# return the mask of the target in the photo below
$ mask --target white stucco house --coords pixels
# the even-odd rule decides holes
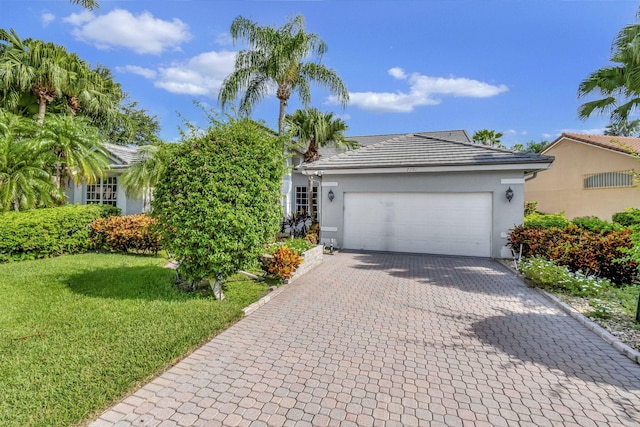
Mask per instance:
[[[120,184],[120,178],[122,174],[136,158],[137,154],[137,148],[122,146],[106,143],[105,146],[109,154],[110,167],[105,178],[94,184],[88,184],[84,181],[78,185],[72,184],[66,187],[66,192],[67,202],[71,204],[90,204],[92,203],[113,205],[121,209],[123,215],[129,215],[141,213],[147,211],[149,204],[147,200],[133,198],[126,195],[124,189]]]
[[[314,178],[314,196],[321,232],[321,242],[345,249],[505,258],[512,255],[506,245],[508,231],[523,221],[524,187],[525,177],[551,166],[553,157],[536,154],[515,152],[474,144],[465,130],[354,137],[347,138],[360,142],[360,148],[339,153],[334,149],[320,149],[321,159],[311,163],[302,163],[302,156],[295,156],[292,184],[295,197],[293,211],[306,210],[308,175]]]

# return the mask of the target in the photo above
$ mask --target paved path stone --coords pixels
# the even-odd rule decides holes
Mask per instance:
[[[524,286],[511,272],[497,262],[486,259],[371,253],[341,253],[325,257],[325,263],[287,288],[269,302],[194,352],[181,362],[100,416],[91,426],[219,426],[511,426],[640,426],[640,365],[635,364],[538,293]]]

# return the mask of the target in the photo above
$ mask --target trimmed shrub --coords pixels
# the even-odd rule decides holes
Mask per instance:
[[[555,214],[546,214],[534,213],[529,215],[524,218],[524,225],[526,226],[540,228],[563,228],[571,222],[561,213]]]
[[[319,240],[320,232],[320,227],[319,223],[313,223],[309,228],[305,236],[305,239],[309,241],[310,243],[314,245],[318,244]]]
[[[141,253],[150,253],[157,254],[161,247],[161,236],[157,226],[157,221],[146,214],[136,214],[138,215],[118,216],[114,216],[107,218],[100,218],[91,223],[90,226],[92,231],[91,238],[96,247],[113,251]]]
[[[623,260],[631,245],[631,229],[626,229],[602,234],[581,229],[574,225],[570,225],[562,229],[558,228],[545,229],[537,227],[519,226],[514,228],[509,235],[509,244],[515,252],[519,252],[522,245],[522,254],[523,258],[540,257],[553,261],[557,264],[566,266],[573,272],[581,271],[587,275],[591,275],[607,278],[618,285],[634,283],[637,275],[637,263],[633,260]]]
[[[6,212],[0,216],[0,262],[27,260],[56,256],[66,254],[73,254],[85,252],[91,248],[89,224],[98,218],[104,217],[115,211],[112,206],[93,204],[89,205],[68,205],[60,207],[14,212]]]
[[[615,213],[612,217],[612,221],[621,225],[625,227],[628,227],[640,224],[640,209],[634,208],[628,208],[623,212]]]
[[[154,190],[153,215],[161,226],[164,246],[179,263],[178,272],[182,278],[193,283],[222,274],[223,278],[256,264],[266,245],[278,230],[282,215],[280,200],[280,188],[285,169],[282,140],[261,124],[246,118],[237,119],[229,118],[228,122],[220,122],[209,116],[212,125],[204,131],[193,129],[188,136],[183,134],[183,142],[169,152],[165,168]]]
[[[581,272],[570,272],[566,266],[557,265],[553,262],[539,257],[534,257],[521,262],[518,266],[519,271],[527,278],[534,282],[536,286],[541,288],[559,291],[570,295],[586,297],[597,296],[612,285],[609,280],[588,276]]]
[[[578,227],[582,229],[598,233],[605,233],[613,231],[619,231],[624,228],[620,224],[614,223],[602,220],[597,217],[591,216],[586,216],[584,217],[580,217],[574,218],[571,222]]]
[[[297,251],[286,246],[283,245],[278,247],[276,251],[273,254],[273,258],[268,267],[268,272],[284,279],[292,278],[293,274],[302,261]]]

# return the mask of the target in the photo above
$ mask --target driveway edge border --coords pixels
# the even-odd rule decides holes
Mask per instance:
[[[502,265],[515,274],[523,283],[526,286],[533,289],[550,301],[560,309],[583,325],[613,347],[619,352],[627,357],[635,363],[640,364],[640,353],[624,343],[598,324],[592,321],[572,307],[553,295],[540,288],[530,285],[521,273],[514,269],[510,262],[507,260],[495,259]]]
[[[566,313],[578,321],[602,339],[611,345],[621,353],[636,363],[640,365],[640,353],[629,346],[620,340],[608,331],[595,322],[592,321],[572,307],[553,295],[539,288],[533,288],[539,293],[551,301]]]

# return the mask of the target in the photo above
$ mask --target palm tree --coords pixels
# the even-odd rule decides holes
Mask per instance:
[[[613,121],[605,128],[604,135],[613,136],[632,137],[637,136],[640,132],[640,118],[635,120]]]
[[[142,198],[147,203],[151,198],[153,189],[158,182],[165,168],[167,155],[171,147],[164,143],[157,143],[143,146],[138,149],[138,156],[136,160],[123,174],[121,178],[121,182],[127,195]]]
[[[582,119],[587,119],[594,111],[609,113],[612,122],[619,122],[628,120],[630,113],[640,105],[640,24],[636,23],[624,27],[618,34],[613,44],[611,60],[615,65],[604,67],[592,73],[580,83],[578,90],[578,97],[582,98],[592,93],[599,93],[603,98],[587,102],[580,106],[578,110],[578,116]],[[640,19],[640,11],[636,17]]]
[[[295,111],[293,115],[286,116],[286,123],[290,133],[294,137],[300,142],[305,144],[307,148],[304,154],[304,162],[311,162],[320,159],[318,148],[330,145],[344,147],[348,149],[356,148],[359,145],[354,141],[346,140],[343,133],[348,129],[347,125],[342,119],[333,117],[333,113],[323,113],[314,108]],[[308,197],[308,215],[313,218],[314,214],[312,197],[313,193],[313,177],[309,174],[307,191]]]
[[[83,6],[85,8],[91,10],[99,8],[99,3],[95,0],[71,0],[69,1],[73,4],[79,4]]]
[[[96,129],[92,126],[86,118],[67,115],[47,115],[40,136],[40,149],[50,155],[49,164],[52,165],[55,186],[63,191],[70,180],[78,184],[84,180],[90,183],[94,183],[99,179],[104,177],[105,172],[109,166],[109,161],[107,152]]]
[[[60,203],[63,199],[62,193],[55,186],[47,162],[47,158],[41,150],[39,144],[35,138],[39,130],[33,120],[0,110],[0,210],[4,211],[37,208],[35,207],[53,206]]]
[[[293,115],[286,115],[286,123],[291,135],[306,144],[306,150],[304,154],[304,162],[311,162],[320,159],[318,148],[330,145],[352,149],[358,146],[357,142],[345,139],[344,133],[348,128],[346,122],[339,118],[334,118],[333,113],[324,113],[314,108],[308,109],[296,110]]]
[[[347,88],[334,70],[319,63],[327,47],[317,34],[306,32],[303,15],[299,15],[280,28],[263,27],[248,19],[238,16],[232,23],[230,32],[234,42],[246,41],[250,47],[237,53],[234,70],[224,81],[218,98],[223,108],[229,102],[234,101],[240,92],[244,91],[240,101],[239,112],[249,114],[254,106],[275,88],[279,103],[278,132],[281,136],[284,131],[284,121],[288,102],[292,93],[297,93],[304,106],[310,105],[310,83],[314,82],[326,87],[346,106],[349,98]],[[317,57],[317,61],[313,62],[305,60],[313,56]]]
[[[14,112],[20,107],[28,106],[30,100],[38,105],[38,122],[42,124],[49,104],[56,102],[66,104],[66,110],[74,115],[81,111],[87,115],[102,115],[110,117],[117,113],[118,105],[123,96],[119,85],[113,82],[109,71],[103,68],[92,70],[89,65],[75,54],[67,52],[64,47],[31,39],[21,40],[13,28],[9,32],[0,28],[0,105]]]
[[[483,129],[475,132],[472,137],[473,141],[479,144],[501,148],[505,148],[501,143],[500,139],[503,135],[503,133],[494,131],[494,130]]]

